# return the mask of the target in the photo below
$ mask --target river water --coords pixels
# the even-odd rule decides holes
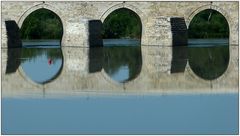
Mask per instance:
[[[193,94],[154,95],[150,94],[140,95],[136,94],[126,95],[93,95],[50,97],[15,97],[3,96],[2,101],[2,133],[5,134],[238,134],[238,93],[204,94]],[[24,49],[8,49],[8,57],[6,70],[4,75],[10,75],[15,72],[20,67],[31,82],[41,85],[57,81],[59,76],[63,69],[63,66],[71,63],[65,62],[63,52],[75,51],[75,48],[68,49],[60,47],[60,41],[27,41],[23,42]],[[112,79],[118,84],[122,84],[134,81],[142,71],[143,59],[141,46],[139,41],[135,40],[104,40],[104,47],[100,48],[96,48],[88,50],[88,67],[86,68],[89,73],[94,73],[104,70],[107,76]],[[226,71],[229,61],[229,52],[228,41],[224,39],[205,40],[191,39],[187,46],[187,59],[191,68],[196,75],[205,80],[210,81],[218,78]],[[73,64],[78,61],[73,61],[71,64],[73,68],[78,68]],[[9,84],[16,84],[9,81]]]
[[[103,68],[108,75],[113,79],[118,82],[125,82],[135,78],[141,72],[142,60],[142,55],[140,42],[136,40],[104,40],[104,47],[100,49],[90,49],[91,56],[90,61],[100,62]],[[21,55],[17,59],[21,60],[21,65],[26,75],[35,82],[40,83],[47,82],[53,78],[58,74],[62,67],[63,63],[63,59],[62,50],[65,50],[60,48],[60,41],[53,41],[49,42],[45,41],[34,42],[30,41],[22,43],[25,48],[20,49]],[[202,40],[194,39],[189,41],[187,52],[188,56],[189,64],[194,72],[200,77],[204,79],[209,80],[215,79],[219,77],[224,73],[228,66],[229,60],[229,55],[228,40],[224,39]],[[71,50],[75,50],[74,48]]]

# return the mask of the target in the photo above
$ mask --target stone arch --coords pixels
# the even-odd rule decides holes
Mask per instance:
[[[65,38],[65,33],[66,31],[65,26],[66,26],[64,21],[63,18],[63,14],[57,9],[49,4],[45,3],[41,3],[33,6],[26,10],[17,21],[19,28],[21,28],[25,19],[33,12],[39,9],[46,9],[51,11],[58,16],[62,24],[62,28],[63,32],[62,31],[61,45],[63,45],[63,42]],[[19,66],[18,71],[19,75],[30,83],[38,87],[41,87],[42,85],[33,81],[27,76],[22,68],[22,66]],[[62,52],[62,65],[61,67],[55,76],[49,80],[43,83],[43,84],[47,84],[59,77],[62,73],[64,66],[64,55]]]
[[[188,29],[189,27],[189,26],[192,20],[195,16],[196,15],[202,11],[207,9],[211,9],[215,10],[224,16],[228,24],[229,30],[229,44],[231,44],[235,42],[234,39],[235,38],[231,36],[234,35],[234,24],[231,23],[234,21],[231,21],[232,19],[228,12],[227,12],[222,8],[218,6],[210,4],[206,4],[208,5],[204,5],[199,7],[193,11],[188,14],[186,18],[186,24]]]
[[[56,14],[59,18],[62,24],[62,27],[63,31],[61,41],[61,45],[63,44],[62,42],[66,40],[64,40],[65,38],[65,33],[66,31],[65,26],[66,26],[64,21],[63,18],[64,18],[62,12],[61,14],[60,10],[57,9],[49,4],[45,3],[41,3],[31,7],[25,11],[17,21],[17,23],[19,27],[20,28],[21,28],[25,19],[33,12],[39,9],[43,9],[41,8],[49,10]]]
[[[213,80],[208,80],[198,77],[193,71],[190,67],[189,62],[188,60],[186,68],[189,73],[192,77],[194,77],[200,81],[207,82],[212,82],[216,81],[223,80],[228,77],[229,73],[231,73],[231,70],[234,64],[232,63],[234,58],[233,58],[231,54],[232,54],[231,46],[230,46],[232,42],[231,35],[233,32],[231,21],[232,20],[229,14],[225,10],[218,6],[210,4],[206,4],[208,5],[204,5],[200,7],[199,7],[192,12],[191,11],[189,15],[187,15],[186,22],[187,28],[189,28],[189,26],[192,20],[196,15],[202,11],[209,9],[211,9],[216,11],[223,15],[223,16],[226,20],[228,24],[229,30],[229,60],[228,65],[226,69],[222,75],[221,75],[217,78]]]
[[[226,19],[229,25],[229,29],[230,27],[230,21],[231,19],[227,12],[223,9],[215,5],[207,4],[208,5],[204,5],[196,9],[192,12],[189,12],[191,13],[187,16],[186,23],[187,27],[189,27],[190,23],[195,16],[202,11],[208,9],[212,9],[217,11],[223,15]]]
[[[102,24],[107,17],[109,15],[114,11],[121,8],[125,8],[130,10],[136,13],[140,19],[142,27],[141,38],[141,43],[143,43],[145,35],[145,29],[144,27],[147,21],[146,19],[146,15],[143,13],[145,12],[143,12],[134,6],[130,4],[126,3],[119,3],[121,4],[117,4],[113,6],[108,9],[101,15],[100,19],[102,22]]]
[[[142,29],[141,27],[141,44],[145,43],[145,31],[144,27],[147,21],[146,18],[145,14],[140,10],[134,6],[127,3],[119,3],[121,4],[117,4],[107,9],[100,17],[101,22],[103,23],[106,18],[113,12],[119,9],[124,8],[130,10],[136,14],[139,17]],[[140,71],[134,78],[129,80],[129,81],[124,82],[120,82],[116,81],[110,77],[104,69],[104,67],[101,72],[105,80],[109,82],[118,87],[120,87],[124,88],[125,84],[128,84],[133,82],[138,79],[139,79],[142,70],[143,62],[143,57],[141,56],[142,58],[141,67],[139,71]],[[140,51],[142,55],[142,48]]]

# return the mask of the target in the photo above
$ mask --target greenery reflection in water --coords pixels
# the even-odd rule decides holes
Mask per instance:
[[[213,46],[211,47],[192,47],[188,48],[189,58],[189,64],[194,73],[198,75],[200,77],[207,80],[212,80],[217,78],[221,76],[226,70],[228,66],[229,60],[229,47],[227,46]]]
[[[61,71],[63,61],[62,52],[60,48],[22,48],[21,55],[21,65],[23,69],[23,70],[28,77],[35,82],[42,84],[46,83],[56,78]]]
[[[130,46],[126,47],[122,46],[117,46],[112,47],[104,47],[104,62],[103,67],[107,74],[113,79],[119,82],[126,82],[133,79],[137,77],[141,70],[142,62],[141,51],[141,47],[139,46]]]

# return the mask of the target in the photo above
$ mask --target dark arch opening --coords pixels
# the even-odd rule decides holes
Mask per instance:
[[[196,15],[194,17],[190,23],[188,31],[188,50],[189,64],[194,73],[200,77],[206,80],[213,80],[221,76],[226,70],[228,66],[229,60],[229,27],[228,23],[226,19],[222,14],[215,10],[211,9],[207,9],[200,12]]]
[[[207,9],[205,10],[204,10],[195,15],[193,19],[191,21],[189,25],[188,35],[190,39],[195,38],[196,39],[209,38],[213,39],[220,38],[228,38],[229,36],[229,28],[228,23],[225,17],[219,12],[215,10],[211,9]]]
[[[119,39],[123,38],[132,39],[141,39],[142,27],[142,25],[140,17],[133,11],[129,9],[125,8],[120,8],[118,9],[117,9],[107,16],[103,23],[103,39]]]
[[[43,8],[33,11],[30,15],[27,16],[23,23],[20,31],[21,35],[21,39],[27,40],[32,39],[62,39],[63,31],[63,27],[62,22],[60,18],[57,14],[50,10]]]
[[[44,84],[48,83],[57,78],[60,74],[62,70],[63,66],[63,57],[61,48],[61,42],[63,34],[63,25],[61,20],[59,16],[52,11],[44,8],[42,8],[34,11],[26,17],[24,21],[20,30],[20,33],[22,41],[23,48],[21,50],[21,65],[24,72],[29,78],[35,82],[40,84]]]
[[[115,10],[107,16],[103,23],[103,29],[102,33],[103,41],[103,53],[104,59],[103,64],[103,68],[108,75],[114,80],[123,83],[127,82],[134,79],[138,76],[141,71],[142,64],[141,43],[142,25],[140,17],[133,11],[129,9],[125,8],[120,8]]]

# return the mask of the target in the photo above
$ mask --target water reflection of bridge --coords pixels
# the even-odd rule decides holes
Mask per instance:
[[[141,45],[142,57],[142,66],[140,74],[134,79],[125,83],[119,83],[110,78],[102,68],[100,63],[90,62],[95,60],[90,57],[91,48],[76,48],[64,47],[62,48],[64,63],[61,71],[57,77],[52,81],[43,85],[33,82],[24,72],[20,66],[15,73],[9,74],[5,74],[7,65],[7,49],[2,49],[2,84],[3,96],[12,96],[36,94],[42,94],[43,92],[51,94],[66,94],[64,95],[88,93],[93,94],[98,93],[103,94],[107,93],[116,94],[132,94],[130,93],[139,94],[145,94],[158,93],[162,94],[169,93],[214,93],[233,92],[237,92],[238,88],[238,65],[238,60],[232,58],[237,58],[238,51],[236,46],[230,46],[232,53],[237,55],[230,58],[229,65],[224,74],[215,80],[205,80],[195,75],[189,66],[186,55],[182,54],[187,47],[175,47],[177,48],[157,46],[152,47]],[[177,52],[182,52],[178,55],[172,55],[174,49]]]

